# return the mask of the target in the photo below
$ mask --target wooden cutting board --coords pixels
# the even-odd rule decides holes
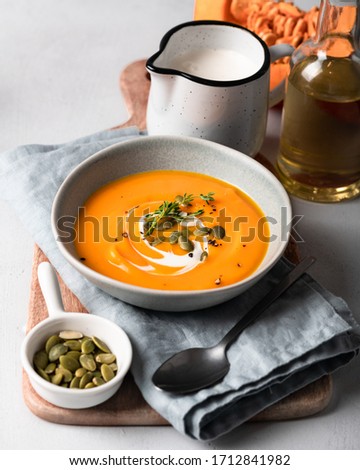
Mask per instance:
[[[132,378],[131,373],[127,375],[122,386],[117,393],[105,403],[88,409],[78,410],[63,409],[55,406],[42,399],[33,389],[25,372],[23,372],[23,392],[24,400],[29,409],[37,416],[45,420],[61,424],[104,426],[133,425],[165,425],[169,423],[146,403]],[[330,376],[325,376],[268,408],[252,419],[262,421],[293,419],[312,415],[321,411],[328,405],[332,395],[332,382]],[[116,128],[134,125],[141,129],[146,129],[146,109],[150,83],[149,77],[145,68],[145,61],[137,61],[127,67],[120,76],[120,88],[131,117],[126,123]],[[37,276],[37,270],[39,263],[47,259],[38,246],[35,246],[32,270],[32,275],[27,328],[27,332],[48,316],[45,302],[42,295]],[[59,279],[65,310],[87,313],[85,309],[67,286]],[[292,240],[288,246],[285,255],[293,263],[299,262],[299,255],[296,243]],[[274,170],[266,158],[261,154],[255,158],[272,171]]]

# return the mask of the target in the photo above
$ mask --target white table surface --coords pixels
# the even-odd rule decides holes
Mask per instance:
[[[174,25],[193,19],[193,0],[0,0],[0,152],[27,143],[59,143],[125,122],[127,114],[118,86],[119,73],[128,63],[147,57],[156,51],[161,36]],[[334,397],[326,411],[309,418],[284,422],[248,423],[216,441],[204,443],[191,440],[169,427],[83,427],[52,424],[33,415],[23,402],[19,353],[27,317],[33,248],[33,241],[5,203],[0,201],[1,238],[0,243],[0,360],[1,364],[0,449],[145,449],[350,449],[360,449],[360,358],[334,374]],[[313,204],[293,199],[294,212],[305,216],[297,227],[304,240],[301,252],[315,254],[318,261],[311,271],[316,279],[336,294],[344,298],[358,317],[360,313],[360,245],[359,228],[360,200],[332,205]],[[266,155],[276,156],[280,117],[280,110],[271,110],[269,118],[268,134],[264,146]],[[309,7],[317,0],[298,0],[298,6]]]

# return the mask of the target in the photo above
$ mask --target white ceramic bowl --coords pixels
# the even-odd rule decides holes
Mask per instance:
[[[53,203],[52,216],[52,229],[61,252],[71,265],[90,281],[109,294],[130,304],[154,310],[169,311],[183,311],[196,310],[219,304],[242,293],[259,280],[281,258],[289,239],[292,214],[290,200],[284,188],[272,173],[255,160],[237,151],[216,143],[195,138],[168,136],[153,136],[138,138],[111,146],[95,154],[76,167],[67,177],[60,188]],[[78,209],[93,192],[109,182],[131,174],[160,169],[171,169],[196,172],[213,176],[233,184],[249,195],[259,206],[269,219],[272,239],[265,257],[256,271],[246,279],[228,286],[218,287],[214,289],[187,291],[166,291],[140,287],[112,279],[93,270],[83,264],[79,259],[73,244],[61,241],[61,231],[58,226],[58,221],[65,217],[77,218]]]
[[[130,341],[126,333],[118,326],[109,320],[95,315],[73,312],[63,312],[59,289],[57,283],[56,276],[49,263],[42,263],[39,267],[39,280],[42,286],[49,312],[49,318],[39,323],[26,335],[21,348],[21,359],[22,365],[35,391],[43,398],[58,407],[76,409],[88,408],[99,404],[105,401],[115,394],[120,387],[126,374],[130,367],[132,359],[132,349]],[[64,330],[73,330],[81,332],[85,335],[98,337],[106,343],[117,359],[118,370],[114,378],[103,385],[89,389],[64,388],[46,381],[33,369],[33,358],[35,353],[43,348],[44,343],[52,335]]]

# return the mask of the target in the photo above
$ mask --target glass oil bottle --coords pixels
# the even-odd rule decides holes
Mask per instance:
[[[288,79],[283,111],[279,154],[277,162],[277,167],[280,179],[288,192],[306,200],[322,202],[334,202],[354,198],[360,194],[360,17],[359,0],[322,0],[316,34],[313,38],[303,43],[295,51],[291,59],[291,69]]]

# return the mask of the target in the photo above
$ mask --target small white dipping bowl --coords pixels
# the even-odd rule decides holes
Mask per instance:
[[[274,175],[262,165],[253,159],[235,150],[216,143],[196,138],[168,136],[152,136],[138,138],[110,146],[85,160],[71,172],[60,187],[53,203],[52,212],[52,230],[61,252],[71,265],[90,281],[107,293],[130,304],[150,309],[164,311],[186,311],[202,309],[222,303],[242,293],[254,284],[271,269],[283,254],[289,239],[292,214],[290,200],[284,188]],[[89,196],[105,184],[125,176],[141,172],[166,169],[188,171],[209,175],[228,182],[242,190],[258,204],[269,221],[272,240],[265,257],[255,272],[245,279],[231,285],[202,290],[181,291],[144,288],[127,283],[112,279],[88,267],[79,260],[73,243],[62,240],[62,233],[58,220],[75,220],[78,214],[78,208],[82,206]]]
[[[22,365],[35,391],[44,399],[58,407],[76,409],[88,408],[99,404],[105,401],[115,394],[120,387],[126,374],[130,367],[132,359],[132,347],[128,336],[119,326],[104,318],[89,314],[70,312],[64,312],[56,274],[49,263],[40,263],[38,272],[39,279],[49,312],[49,318],[40,322],[26,335],[21,348],[21,359]],[[118,370],[114,378],[103,385],[89,389],[64,388],[46,381],[33,369],[33,359],[36,352],[43,348],[46,341],[51,335],[57,334],[64,330],[78,331],[87,336],[95,336],[104,341],[116,357]]]

